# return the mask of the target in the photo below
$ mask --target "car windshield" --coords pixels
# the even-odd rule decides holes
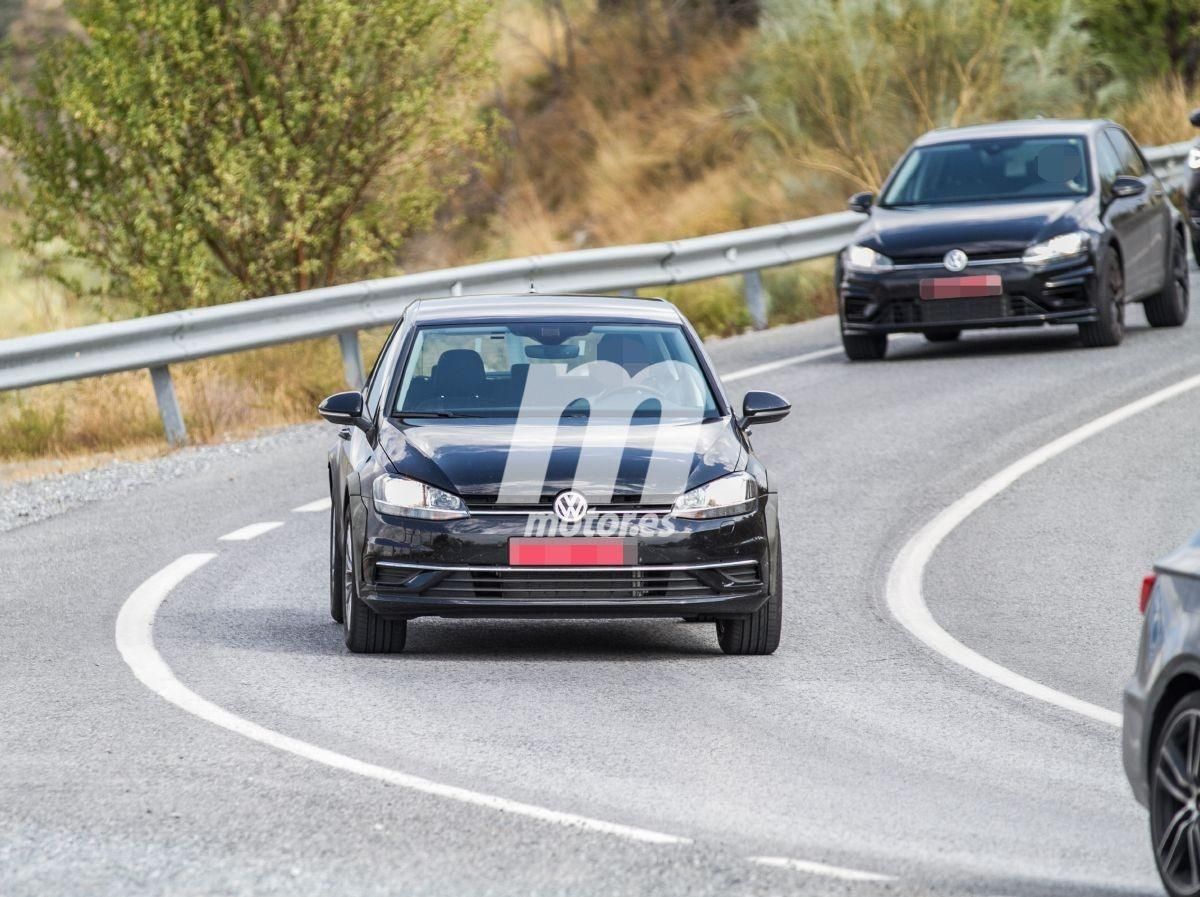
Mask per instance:
[[[426,326],[419,328],[405,360],[393,414],[408,417],[575,417],[589,419],[604,416],[649,422],[666,418],[711,419],[719,416],[718,407],[689,340],[680,326],[627,323],[608,324],[533,321],[498,324]]]
[[[879,203],[886,207],[1007,200],[1078,197],[1091,192],[1084,137],[1040,136],[1034,137],[958,141],[914,148],[904,160]]]

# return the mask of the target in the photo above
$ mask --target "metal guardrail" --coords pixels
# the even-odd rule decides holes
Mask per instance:
[[[761,276],[761,270],[837,254],[845,245],[864,216],[850,211],[765,226],[675,241],[584,250],[470,265],[71,329],[0,341],[0,392],[138,369],[149,369],[167,440],[175,444],[186,440],[186,431],[168,366],[197,359],[321,337],[338,336],[348,385],[360,387],[365,377],[357,331],[392,324],[412,299],[488,293],[525,293],[531,289],[548,294],[594,291],[630,292],[638,288],[669,285],[742,274],[746,302],[756,328],[765,325],[769,301]],[[1172,190],[1183,185],[1190,142],[1145,149],[1147,158]]]

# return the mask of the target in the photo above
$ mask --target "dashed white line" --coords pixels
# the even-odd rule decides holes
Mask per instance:
[[[847,881],[870,882],[891,882],[897,879],[893,876],[836,866],[815,862],[783,857],[758,856],[748,858],[752,862],[763,865],[787,869],[813,875],[828,877]]]
[[[219,537],[219,541],[248,541],[273,530],[283,525],[282,521],[268,521],[248,525]]]
[[[916,533],[901,550],[889,572],[886,589],[887,603],[892,614],[901,624],[926,645],[954,662],[1010,689],[1100,722],[1120,727],[1121,715],[1029,679],[994,662],[962,644],[942,628],[934,619],[925,603],[922,591],[924,572],[931,557],[946,537],[978,509],[1027,474],[1090,438],[1164,402],[1200,387],[1200,375],[1191,377],[1116,409],[1052,441],[1005,468],[943,510]]]
[[[690,844],[688,838],[550,809],[437,782],[366,762],[284,735],[242,718],[196,694],[179,681],[154,646],[153,628],[156,612],[172,590],[189,575],[214,558],[214,554],[188,554],[176,560],[145,581],[132,593],[120,610],[116,623],[116,643],[122,657],[140,681],[159,696],[196,717],[263,744],[327,766],[411,790],[568,827],[611,835],[638,842],[666,845]]]
[[[316,500],[292,509],[292,513],[315,513],[331,510],[331,500],[327,495],[326,497]]]

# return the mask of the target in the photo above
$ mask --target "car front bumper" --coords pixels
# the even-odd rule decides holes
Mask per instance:
[[[777,554],[776,495],[764,496],[752,512],[734,517],[705,520],[672,519],[672,532],[637,538],[636,563],[626,566],[515,567],[509,564],[508,540],[531,537],[528,513],[491,514],[450,521],[431,521],[380,515],[362,502],[366,526],[360,574],[362,600],[374,611],[392,617],[438,616],[649,617],[707,616],[718,617],[754,613],[769,597]]]
[[[959,275],[952,274],[939,264],[898,264],[894,270],[885,272],[844,271],[839,286],[839,306],[843,330],[848,333],[887,333],[1084,323],[1098,320],[1094,303],[1095,265],[1089,256],[1035,269],[1015,259],[973,265]],[[1003,292],[994,296],[922,300],[920,292],[922,280],[969,275],[999,275]]]

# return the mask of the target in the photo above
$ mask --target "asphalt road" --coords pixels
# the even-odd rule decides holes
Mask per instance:
[[[972,334],[950,348],[903,337],[887,363],[851,365],[836,353],[738,378],[731,389],[772,388],[794,401],[789,420],[757,429],[754,440],[782,493],[786,599],[783,645],[773,658],[724,658],[710,626],[675,622],[416,621],[402,656],[348,656],[327,610],[327,515],[292,510],[325,494],[323,455],[333,430],[315,426],[0,534],[0,895],[274,894],[585,895],[895,894],[1044,895],[1157,893],[1145,819],[1121,773],[1118,729],[1006,689],[933,652],[891,618],[884,590],[900,549],[924,523],[1006,465],[1093,418],[1200,371],[1200,320],[1176,331],[1151,331],[1135,309],[1126,343],[1116,350],[1082,350],[1071,329]],[[931,557],[923,597],[936,621],[963,644],[1019,674],[1113,711],[1134,659],[1140,575],[1200,526],[1200,479],[1196,475],[1200,391],[1193,391],[1106,431],[1028,474],[957,527]],[[140,683],[116,649],[116,616],[136,589],[182,554],[216,554],[170,591],[153,624],[154,646],[185,689],[262,730],[380,768],[562,812],[672,835],[686,843],[651,844],[418,791],[311,760],[189,714]],[[712,345],[724,373],[836,346],[836,324],[828,319]],[[269,520],[283,524],[246,541],[220,541],[228,532]],[[756,856],[799,862],[766,866]]]

